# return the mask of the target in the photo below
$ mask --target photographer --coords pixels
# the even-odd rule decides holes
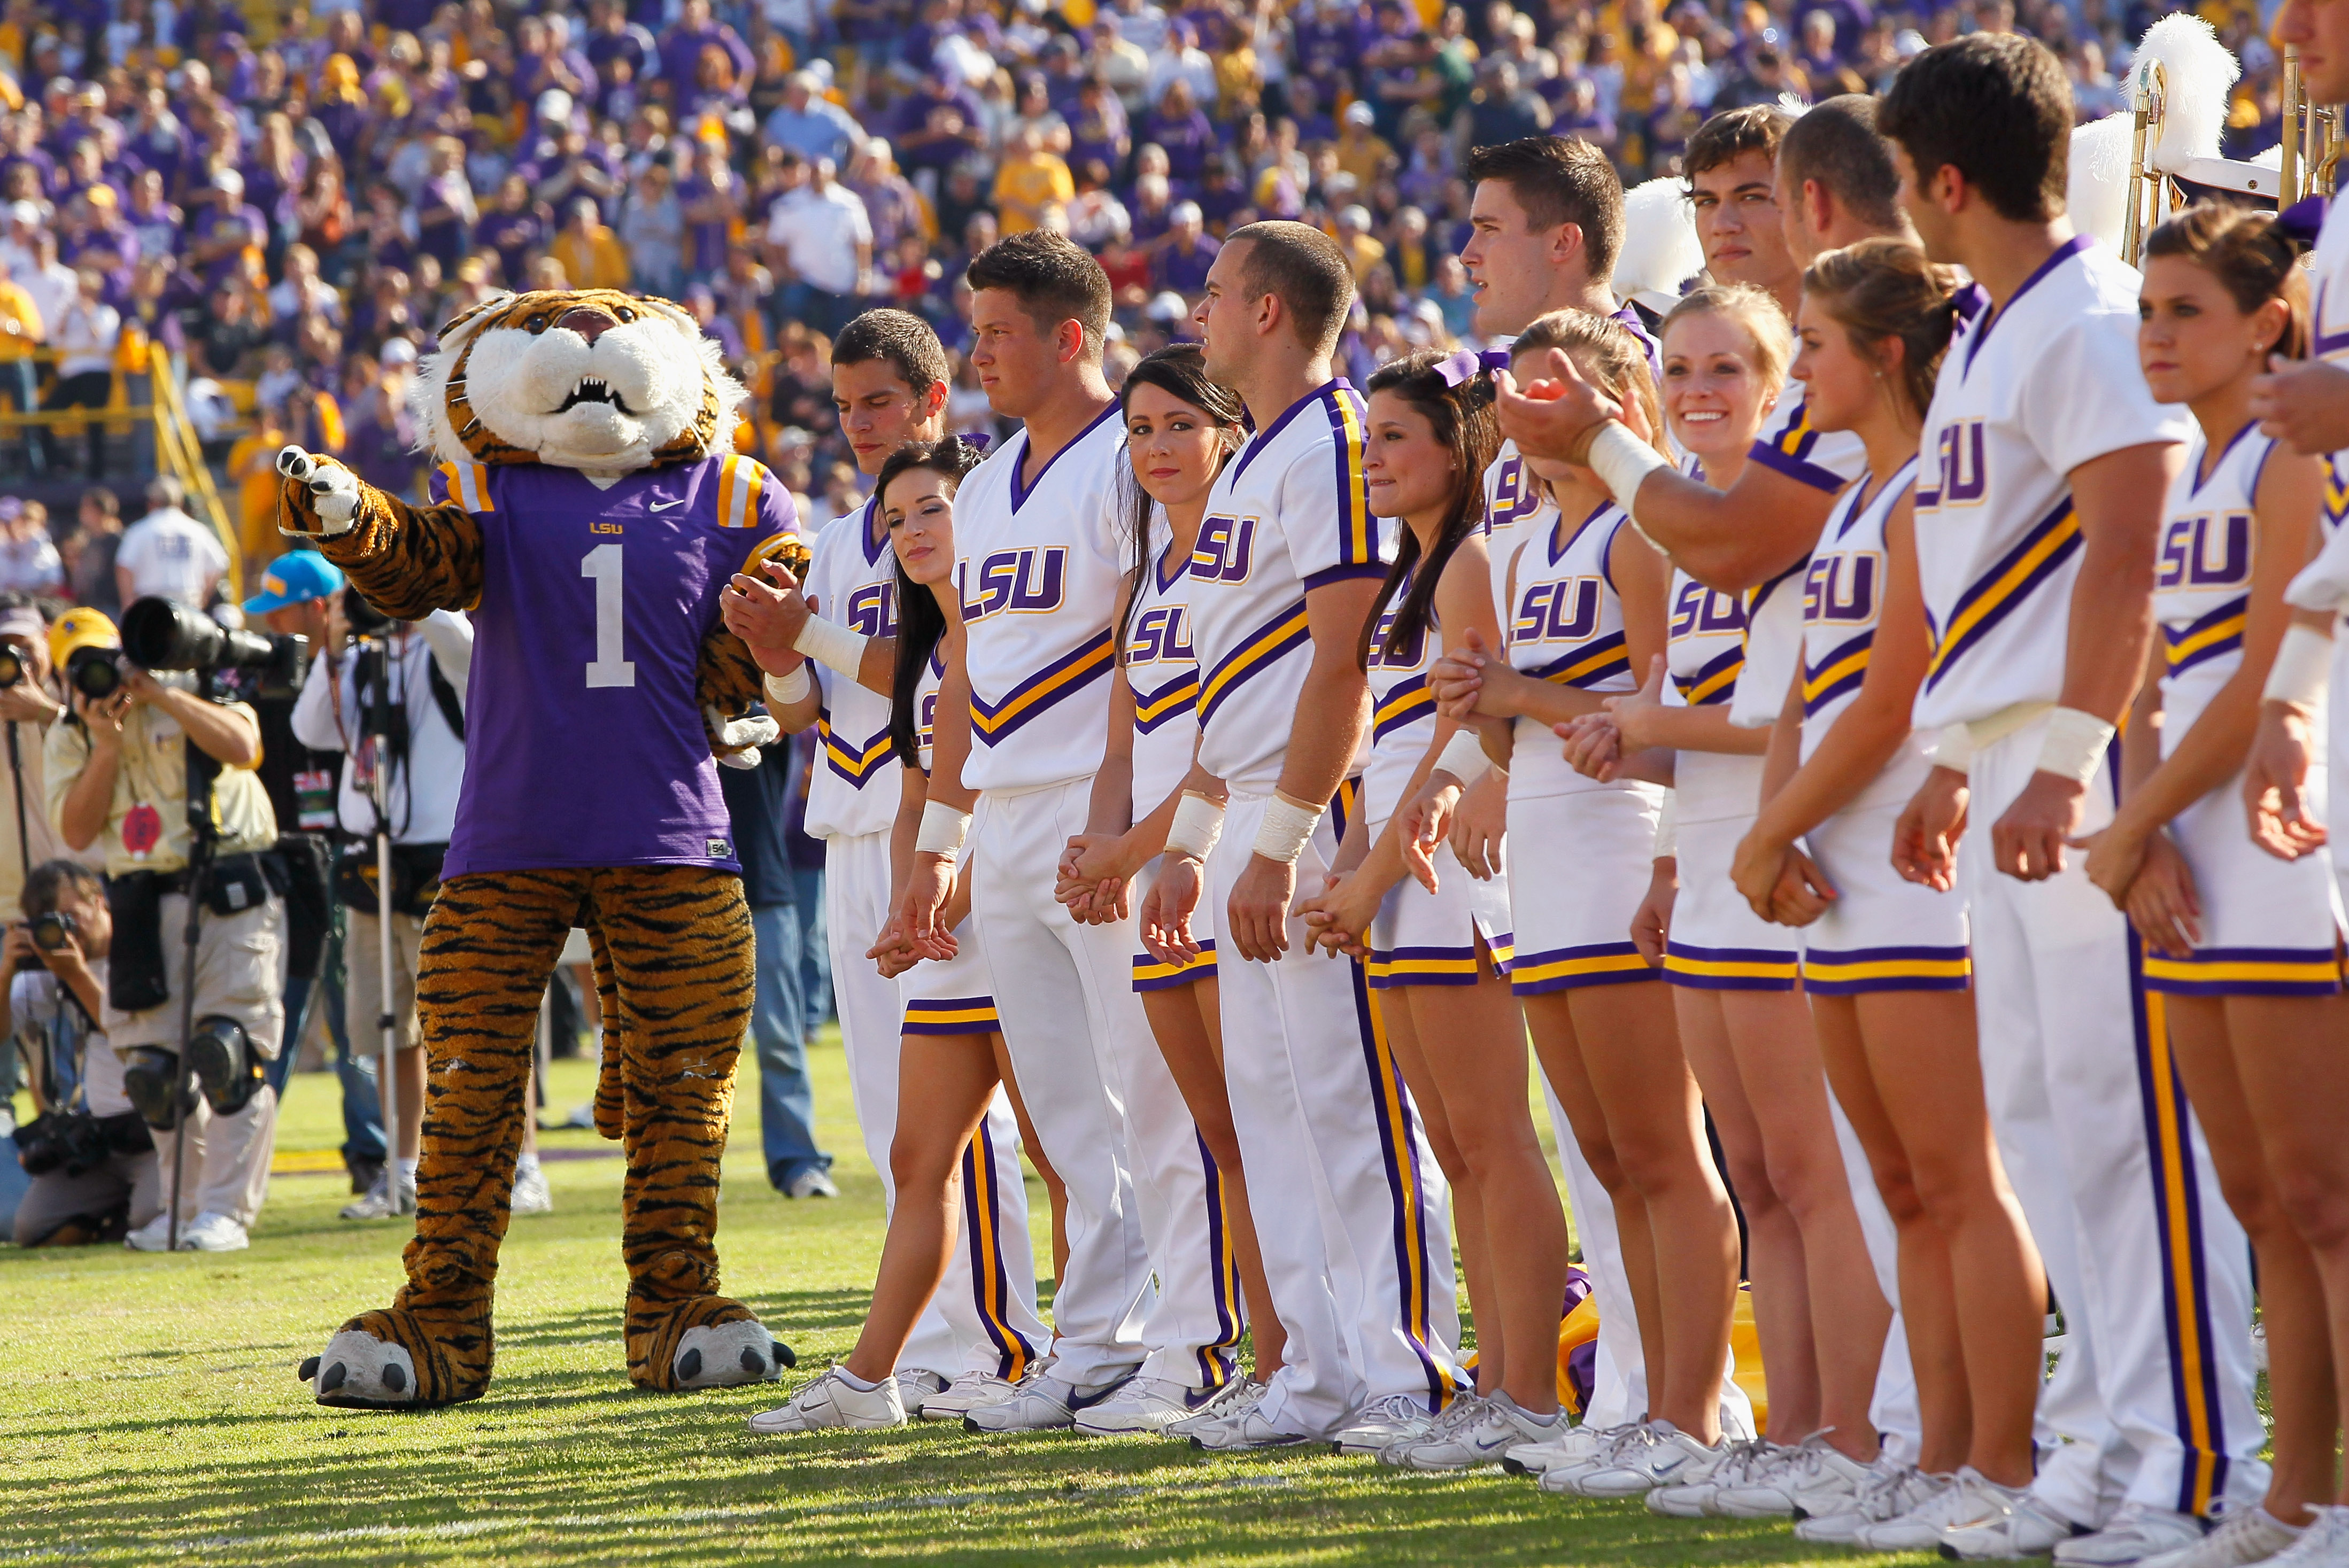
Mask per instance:
[[[277,1102],[263,1074],[281,1048],[284,906],[262,858],[278,839],[274,812],[254,769],[262,755],[257,722],[250,707],[202,696],[199,676],[152,674],[123,658],[121,635],[104,615],[76,608],[51,627],[51,659],[64,670],[73,714],[48,732],[44,755],[49,820],[70,851],[102,845],[113,929],[108,988],[100,1021],[125,1066],[125,1093],[158,1136],[167,1211],[125,1238],[134,1250],[160,1251],[170,1245],[171,1210],[194,1216],[179,1233],[182,1249],[241,1250],[265,1193]],[[211,800],[206,819],[213,857],[191,974],[184,954],[193,843],[189,799],[191,784]],[[174,1189],[175,1155],[186,1161],[192,1191]],[[191,1075],[199,1092],[181,1092]],[[192,1028],[184,1009],[192,995]]]
[[[425,916],[435,895],[465,773],[463,690],[471,669],[474,628],[461,614],[441,611],[415,623],[389,621],[347,587],[326,601],[323,656],[315,661],[293,714],[294,735],[304,745],[345,755],[338,797],[340,827],[351,840],[338,863],[336,889],[345,907],[347,1017],[355,1050],[364,1057],[378,1048],[383,989],[376,833],[387,829],[392,846],[392,1006],[396,1015],[394,1165],[374,1191],[341,1211],[346,1219],[370,1219],[413,1213],[426,1066],[415,1011],[415,984]],[[541,1212],[551,1206],[536,1151],[534,1127],[527,1123],[511,1203],[512,1213]],[[380,823],[375,805],[379,768],[386,810]]]
[[[14,1215],[13,1240],[21,1247],[77,1245],[118,1239],[129,1229],[150,1223],[162,1209],[162,1178],[150,1131],[125,1093],[123,1064],[95,1021],[101,1016],[113,925],[98,874],[73,861],[55,860],[36,866],[22,889],[25,923],[11,923],[0,948],[0,966],[13,977],[0,995],[0,1038],[12,1039],[33,1067],[33,1087],[40,1118],[16,1133],[16,1153],[31,1181]]]
[[[47,730],[67,712],[54,693],[47,626],[38,610],[19,593],[0,593],[0,723],[5,723],[6,768],[0,775],[0,919],[18,920],[19,893],[28,868],[59,857],[62,851],[46,814],[41,753]]]

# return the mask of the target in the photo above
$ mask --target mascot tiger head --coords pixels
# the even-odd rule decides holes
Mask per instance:
[[[719,347],[685,310],[668,301],[598,289],[501,294],[459,315],[441,330],[439,351],[424,357],[409,397],[428,450],[442,462],[492,464],[540,463],[600,474],[617,474],[730,454],[737,410],[749,394],[723,366]]]

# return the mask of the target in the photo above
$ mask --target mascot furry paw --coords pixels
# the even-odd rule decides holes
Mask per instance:
[[[281,455],[280,527],[339,563],[372,604],[403,620],[444,608],[471,611],[477,636],[468,711],[473,741],[440,892],[425,925],[417,995],[429,1065],[415,1235],[403,1256],[408,1281],[389,1307],[352,1316],[301,1370],[319,1403],[359,1408],[443,1406],[481,1397],[492,1375],[492,1293],[521,1136],[539,1001],[569,928],[591,929],[606,1027],[597,1123],[626,1153],[622,1222],[628,1377],[647,1389],[705,1388],[771,1379],[794,1359],[743,1305],[721,1295],[713,1232],[733,1072],[754,989],[751,929],[714,763],[752,764],[771,727],[745,717],[761,685],[749,651],[719,624],[719,594],[732,575],[770,560],[804,569],[789,493],[759,462],[731,451],[741,390],[690,316],[672,304],[604,290],[501,295],[447,325],[412,394],[436,468],[432,505],[419,507],[367,485],[341,463],[289,447]]]

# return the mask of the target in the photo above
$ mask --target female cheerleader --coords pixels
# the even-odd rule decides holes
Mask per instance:
[[[1707,1146],[1696,1086],[1681,1048],[1669,995],[1627,934],[1649,886],[1662,790],[1647,782],[1588,780],[1568,765],[1552,727],[1599,710],[1603,695],[1633,690],[1631,673],[1664,652],[1669,568],[1587,469],[1528,458],[1525,467],[1546,489],[1545,508],[1512,530],[1518,543],[1506,579],[1507,660],[1490,659],[1475,632],[1436,664],[1430,679],[1444,717],[1476,723],[1490,755],[1508,769],[1515,946],[1511,974],[1543,1066],[1588,1161],[1612,1200],[1646,1367],[1649,1419],[1612,1437],[1585,1460],[1544,1470],[1543,1488],[1588,1496],[1641,1496],[1682,1465],[1717,1459],[1723,1443],[1720,1404],[1737,1279],[1738,1247],[1733,1214]],[[1643,346],[1615,321],[1570,308],[1539,317],[1512,348],[1520,373],[1539,373],[1547,349],[1559,348],[1624,407],[1637,434],[1655,440],[1661,423]]]
[[[2269,1350],[2274,1451],[2271,1484],[2261,1507],[2237,1511],[2173,1561],[2200,1568],[2289,1559],[2314,1505],[2335,1501],[2334,1454],[2341,1424],[2333,1350],[2349,1332],[2349,1298],[2338,1229],[2308,1227],[2294,1205],[2301,1191],[2339,1193],[2343,1178],[2342,1088],[2341,1043],[2349,1029],[2338,955],[2340,912],[2324,852],[2287,861],[2267,855],[2243,833],[2236,785],[2257,720],[2261,691],[2291,614],[2282,594],[2310,552],[2325,480],[2324,464],[2258,432],[2250,387],[2275,354],[2296,359],[2308,353],[2307,294],[2292,246],[2268,214],[2203,204],[2164,223],[2147,239],[2139,346],[2147,383],[2159,401],[2187,405],[2200,431],[2168,493],[2157,569],[2154,609],[2162,631],[2124,740],[2125,796],[2111,825],[2090,843],[2087,874],[2127,913],[2146,947],[2145,975],[2169,1038],[2223,1188],[2253,1247]],[[2323,791],[2321,764],[2308,787]]]
[[[1861,436],[1870,466],[1837,503],[1806,573],[1803,653],[1773,735],[1764,807],[1735,852],[1734,882],[1757,914],[1808,930],[1803,975],[1829,1078],[1897,1226],[1899,1285],[1923,1423],[1919,1465],[1861,1472],[1830,1456],[1790,1478],[1803,1539],[1931,1551],[1944,1527],[2010,1500],[2033,1479],[2032,1420],[2043,1373],[2044,1274],[1992,1142],[1976,1046],[1964,905],[1950,894],[1949,866],[1905,882],[1887,860],[1898,818],[1933,762],[1909,718],[1930,650],[1913,547],[1912,504],[1919,432],[1953,320],[1952,275],[1899,240],[1873,240],[1821,256],[1806,273],[1796,364],[1813,424]]]
[[[976,1226],[998,1208],[961,1191],[967,1181],[990,1181],[994,1167],[985,1152],[970,1153],[998,1084],[1009,1092],[1028,1149],[1038,1149],[999,1032],[986,960],[968,921],[968,888],[958,884],[939,923],[947,934],[916,944],[894,929],[883,934],[869,955],[899,982],[905,1004],[897,1127],[890,1154],[896,1191],[867,1318],[849,1357],[800,1389],[787,1404],[750,1419],[755,1433],[788,1433],[838,1426],[866,1429],[904,1425],[906,1417],[893,1371],[916,1320],[937,1287],[957,1237],[958,1200]],[[892,747],[904,768],[903,796],[893,839],[899,875],[910,860],[931,765],[930,717],[946,668],[960,653],[963,631],[954,569],[953,495],[978,455],[974,448],[951,440],[909,445],[890,456],[875,483],[898,567],[899,629],[892,697]],[[993,1378],[1008,1385],[1024,1373],[1044,1347],[1011,1327],[1010,1305],[999,1290],[988,1315],[1003,1359]],[[994,1240],[973,1235],[974,1257],[995,1257]]]
[[[1323,944],[1363,958],[1382,1026],[1451,1186],[1454,1230],[1478,1329],[1476,1392],[1456,1400],[1423,1432],[1401,1438],[1380,1453],[1384,1461],[1423,1469],[1459,1469],[1495,1462],[1510,1446],[1545,1440],[1557,1426],[1557,1344],[1568,1263],[1566,1221],[1532,1121],[1523,1024],[1506,978],[1511,943],[1506,879],[1474,880],[1441,844],[1422,870],[1406,866],[1402,806],[1416,796],[1462,725],[1439,716],[1426,677],[1438,653],[1465,649],[1472,628],[1486,646],[1500,639],[1483,534],[1483,473],[1498,444],[1487,383],[1474,355],[1423,351],[1383,366],[1369,379],[1364,466],[1371,512],[1402,521],[1396,558],[1361,632],[1361,656],[1371,681],[1374,720],[1361,806],[1323,892],[1299,908]]]
[[[1205,378],[1203,348],[1185,343],[1157,351],[1138,363],[1120,392],[1133,485],[1120,492],[1133,559],[1118,614],[1123,680],[1112,689],[1108,745],[1090,815],[1094,823],[1131,823],[1124,830],[1072,838],[1061,865],[1059,895],[1080,919],[1120,919],[1137,875],[1145,896],[1158,879],[1170,827],[1186,791],[1221,801],[1222,784],[1195,769],[1197,668],[1184,591],[1192,552],[1214,481],[1244,438],[1244,407],[1233,393]],[[1207,901],[1190,916],[1190,945],[1136,954],[1132,980],[1219,1181],[1254,1351],[1255,1373],[1228,1398],[1257,1398],[1282,1364],[1284,1336],[1268,1295],[1224,1075],[1216,954]],[[1200,1415],[1227,1418],[1237,1407],[1220,1400]]]
[[[1651,748],[1671,753],[1673,846],[1661,846],[1643,926],[1669,933],[1662,961],[1675,996],[1681,1037],[1712,1116],[1747,1224],[1747,1265],[1762,1354],[1769,1376],[1769,1437],[1742,1446],[1710,1474],[1691,1474],[1649,1497],[1659,1512],[1756,1517],[1791,1513],[1791,1486],[1822,1463],[1861,1480],[1879,1447],[1869,1410],[1891,1313],[1874,1274],[1852,1196],[1809,1012],[1795,987],[1798,955],[1791,934],[1754,913],[1730,879],[1731,858],[1758,810],[1768,729],[1733,727],[1729,711],[1744,662],[1744,598],[1712,590],[1677,570],[1671,580],[1667,655],[1638,695],[1607,699],[1607,711],[1568,727],[1569,754],[1582,770],[1609,778],[1620,758]],[[1683,298],[1663,323],[1663,405],[1671,433],[1715,489],[1732,485],[1785,377],[1789,328],[1775,299],[1750,285],[1711,285]],[[1759,592],[1799,593],[1793,571]]]

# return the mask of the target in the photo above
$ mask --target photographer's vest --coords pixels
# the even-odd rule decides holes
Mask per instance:
[[[125,722],[120,754],[106,828],[101,837],[106,874],[115,878],[143,871],[170,873],[186,867],[189,838],[186,801],[188,777],[186,738],[179,722],[154,706],[135,704]],[[213,818],[220,856],[268,851],[279,837],[274,813],[261,780],[250,769],[221,767],[212,786]],[[88,764],[92,743],[78,721],[61,721],[49,728],[43,755],[49,825],[61,835],[64,800]],[[257,723],[245,704],[222,704]]]

